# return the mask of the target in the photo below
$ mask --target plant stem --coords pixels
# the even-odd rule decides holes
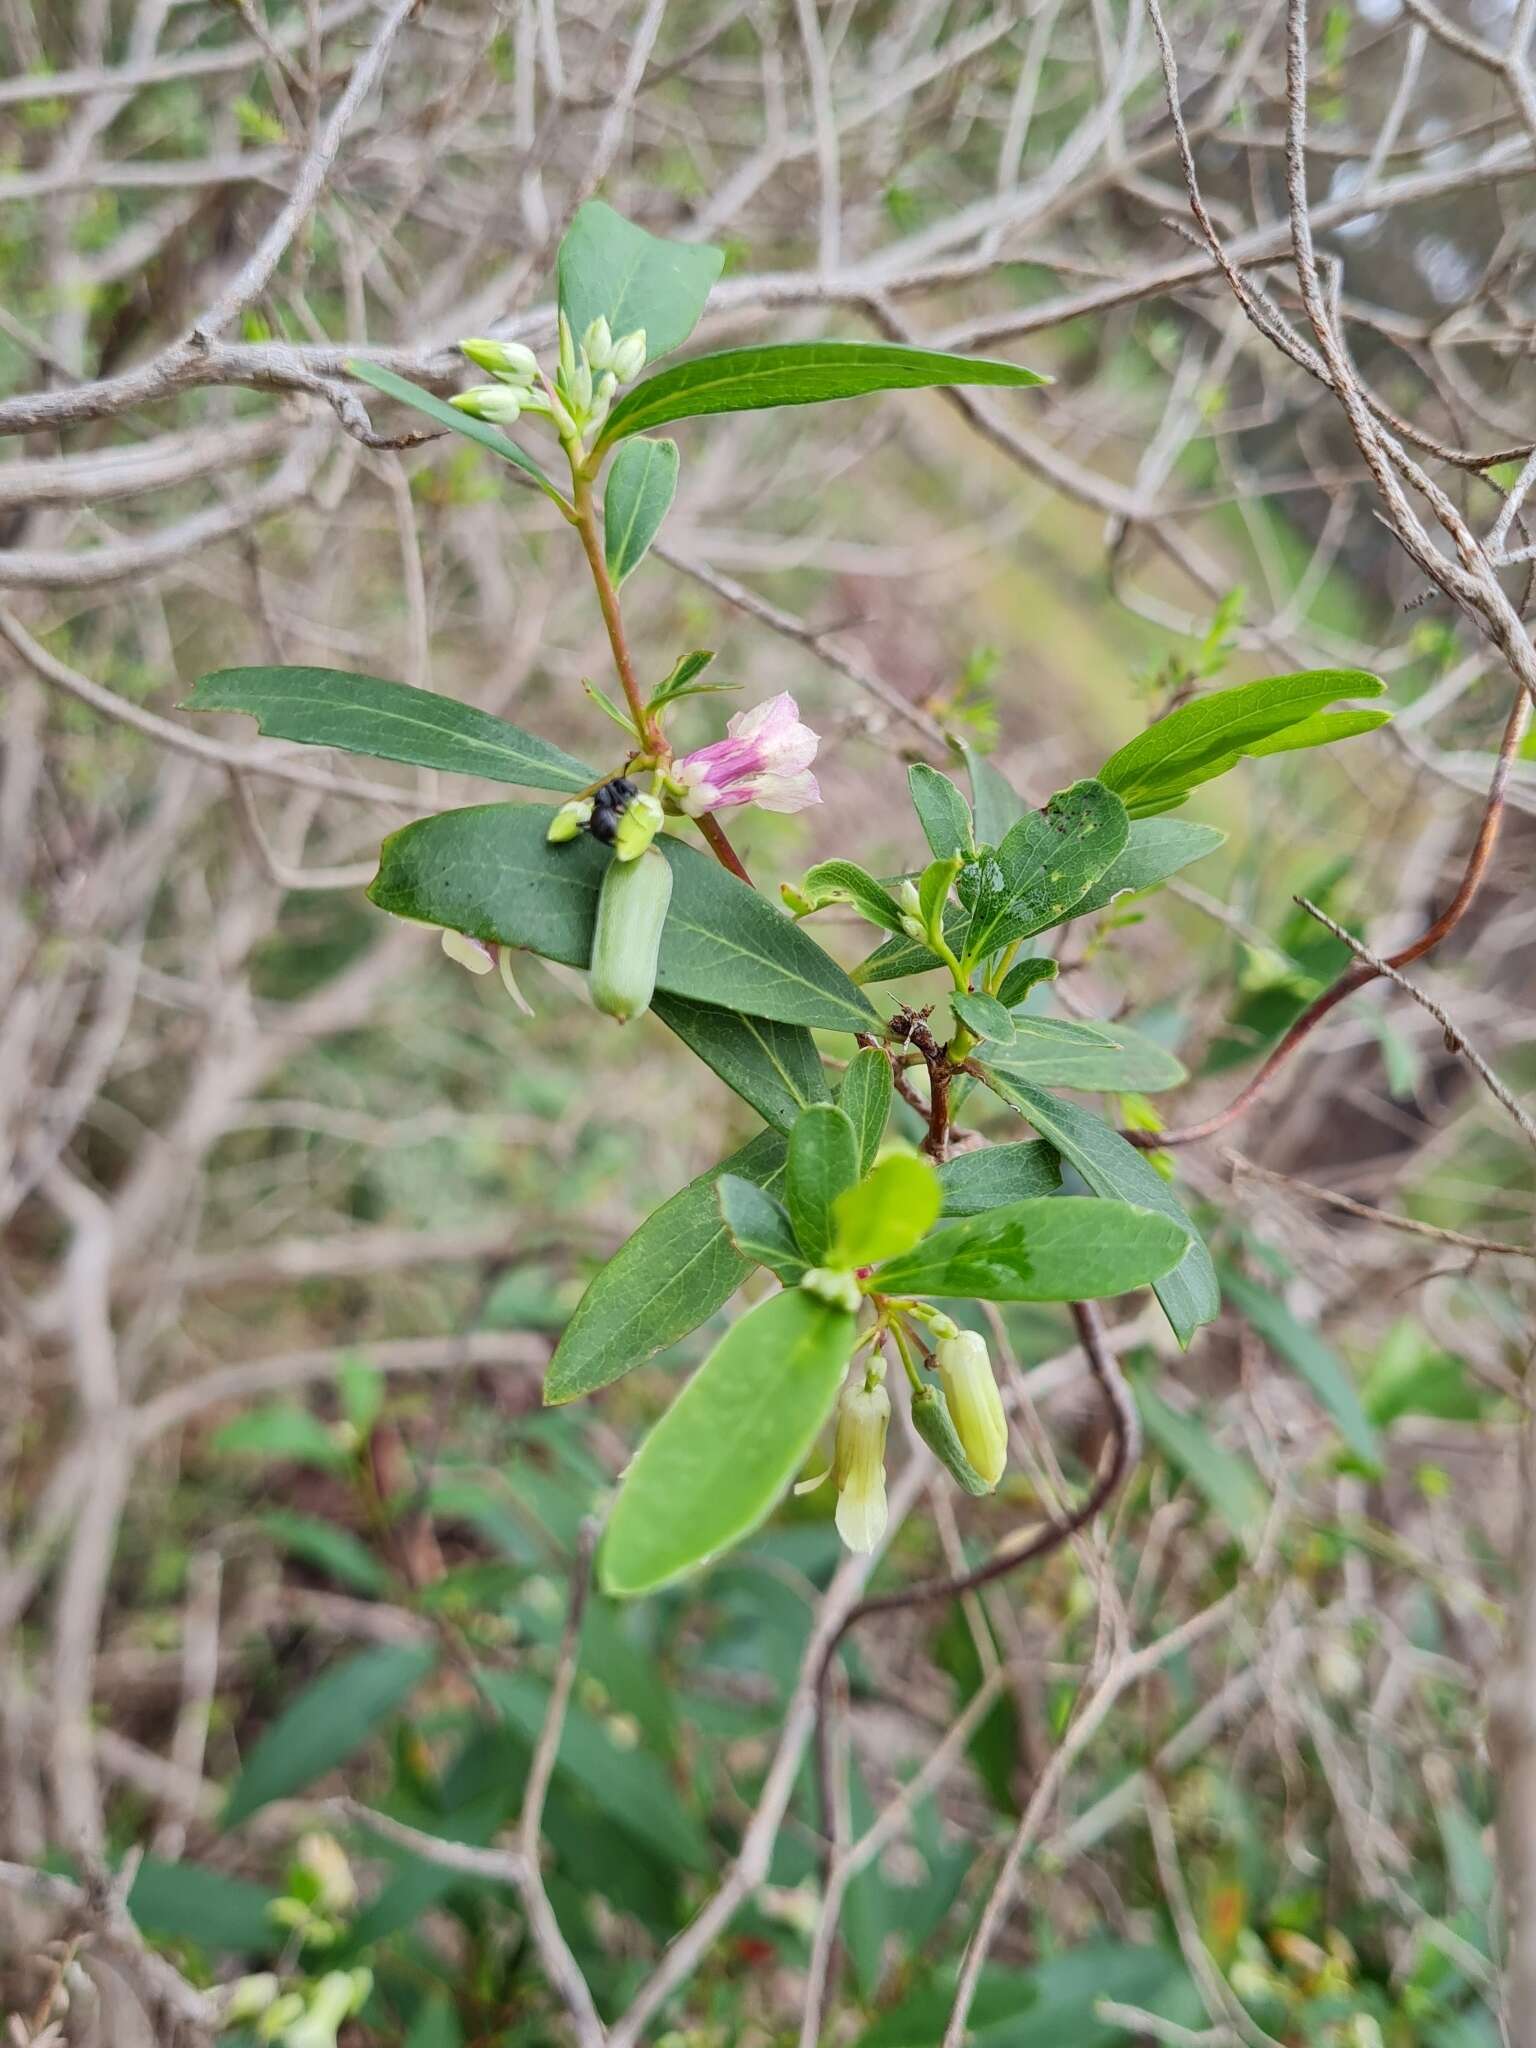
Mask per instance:
[[[640,744],[661,755],[666,743],[654,718],[647,712],[624,631],[617,591],[608,572],[597,527],[590,478],[579,470],[573,470],[573,497],[574,521],[592,574],[615,665]]]
[[[905,1334],[897,1322],[892,1319],[888,1328],[908,1377],[910,1385],[914,1391],[921,1391],[925,1384],[913,1360]]]
[[[696,820],[702,835],[720,863],[751,887],[751,878],[724,831],[713,815],[706,813]]]

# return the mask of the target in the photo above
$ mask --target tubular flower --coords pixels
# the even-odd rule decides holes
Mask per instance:
[[[817,733],[800,721],[797,704],[789,693],[782,693],[728,720],[726,737],[684,756],[672,765],[669,778],[679,792],[680,807],[690,817],[754,802],[769,811],[793,812],[820,801],[820,791],[810,768],[820,743]]]
[[[872,1370],[846,1385],[840,1397],[836,1419],[832,1473],[838,1495],[835,1525],[850,1551],[870,1553],[883,1535],[887,1520],[884,1457],[890,1411],[889,1395]]]
[[[1008,1442],[1006,1421],[986,1342],[975,1332],[963,1331],[938,1343],[936,1358],[948,1407],[964,1452],[980,1478],[991,1488],[995,1487],[1005,1468]]]
[[[514,978],[511,965],[510,950],[494,942],[485,942],[466,934],[445,928],[442,932],[442,948],[448,957],[478,977],[498,968],[504,988],[524,1015],[532,1016],[534,1012],[522,994]]]

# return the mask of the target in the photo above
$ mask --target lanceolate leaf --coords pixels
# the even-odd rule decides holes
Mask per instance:
[[[969,857],[975,850],[970,808],[956,784],[929,764],[918,762],[908,769],[909,790],[925,837],[934,856],[941,859],[954,855]]]
[[[620,449],[610,469],[604,491],[604,540],[606,565],[616,585],[622,583],[640,563],[664,521],[676,491],[680,461],[677,444],[667,438],[633,440]]]
[[[588,835],[552,848],[544,839],[552,813],[543,807],[507,804],[452,811],[408,826],[385,840],[370,899],[388,912],[530,950],[565,964],[584,967],[589,963],[598,890],[611,854]],[[674,889],[658,959],[657,988],[668,993],[794,1024],[850,1031],[873,1028],[876,1016],[840,968],[804,931],[711,859],[668,833],[655,842],[673,867]]]
[[[559,303],[579,345],[589,324],[599,316],[606,317],[615,341],[638,328],[645,330],[647,360],[651,362],[681,345],[695,328],[724,262],[722,250],[706,244],[689,244],[658,237],[631,223],[599,199],[580,206],[558,248],[557,273]]]
[[[498,428],[465,414],[433,394],[378,365],[360,359],[347,362],[349,373],[434,421],[439,426],[472,441],[527,473],[558,503],[566,503],[563,495],[535,460]]]
[[[838,1106],[850,1117],[859,1140],[859,1173],[867,1173],[874,1163],[887,1125],[894,1090],[889,1061],[877,1047],[865,1047],[855,1054],[844,1073],[837,1097]]]
[[[433,1646],[393,1646],[362,1651],[335,1664],[298,1695],[258,1739],[247,1756],[221,1816],[222,1826],[232,1827],[270,1801],[297,1792],[350,1756],[382,1721],[399,1708],[435,1667],[438,1652]]]
[[[997,847],[1013,824],[1027,813],[1029,808],[1024,799],[989,760],[967,742],[959,742],[960,751],[966,763],[972,787],[975,838],[978,845]]]
[[[1218,690],[1189,702],[1153,724],[1108,759],[1098,778],[1121,795],[1132,815],[1147,815],[1182,802],[1192,788],[1227,771],[1245,754],[1324,743],[1368,728],[1365,714],[1339,714],[1345,724],[1315,716],[1340,697],[1380,696],[1387,686],[1376,676],[1359,670],[1327,669],[1280,676]],[[1369,724],[1383,723],[1382,717],[1370,713]]]
[[[895,344],[845,340],[759,345],[719,352],[682,362],[645,381],[614,406],[601,439],[605,445],[676,420],[704,415],[825,402],[887,390],[962,385],[1038,386],[1051,380],[1010,363],[923,350]]]
[[[939,1227],[918,1248],[878,1268],[873,1282],[884,1294],[916,1294],[984,1299],[1050,1301],[1110,1297],[1138,1287],[1167,1274],[1185,1254],[1189,1241],[1189,1226],[1163,1214],[1111,1200],[1069,1197],[1020,1202]]]
[[[1168,1187],[1140,1153],[1100,1119],[1045,1092],[1042,1088],[988,1069],[986,1085],[1027,1118],[1100,1196],[1123,1200],[1172,1218],[1191,1234],[1183,1260],[1153,1284],[1180,1344],[1187,1346],[1198,1326],[1214,1319],[1220,1311],[1220,1296],[1210,1255]]]
[[[1070,911],[1073,919],[1103,908],[1120,895],[1151,889],[1194,861],[1219,848],[1227,835],[1207,825],[1164,817],[1133,819],[1125,849]]]
[[[698,1057],[776,1129],[788,1131],[804,1108],[830,1099],[824,1069],[810,1033],[802,1026],[788,1025],[658,992],[650,1007]]]
[[[745,1535],[766,1517],[798,1470],[830,1412],[853,1345],[856,1319],[796,1288],[764,1300],[733,1326],[648,1436],[630,1467],[609,1520],[598,1561],[603,1590],[618,1596],[642,1595],[686,1574]]]
[[[767,1268],[786,1286],[796,1286],[808,1267],[797,1246],[793,1228],[783,1204],[761,1187],[733,1174],[720,1174],[717,1185],[720,1212],[735,1247],[744,1259]]]
[[[976,1214],[1050,1193],[1061,1184],[1060,1160],[1053,1147],[1041,1139],[1023,1142],[983,1146],[949,1160],[938,1168],[944,1216],[963,1216]]]
[[[330,669],[301,667],[236,667],[204,675],[185,700],[183,708],[200,711],[233,711],[253,716],[261,734],[528,787],[576,793],[595,781],[594,771],[545,741],[500,718],[460,701],[398,682]]]
[[[1000,1074],[1046,1086],[1151,1093],[1176,1086],[1188,1077],[1182,1062],[1160,1045],[1118,1021],[1106,1028],[1113,1033],[1113,1043],[1041,1039],[1022,1031],[1012,1044],[989,1047],[986,1054],[988,1064]],[[1029,1025],[1048,1024],[1057,1020],[1030,1018]]]
[[[719,1211],[715,1183],[724,1172],[774,1191],[782,1186],[786,1141],[775,1132],[763,1132],[717,1167],[710,1169],[656,1209],[591,1281],[565,1329],[545,1377],[544,1399],[559,1404],[606,1386],[700,1326],[727,1301],[751,1270],[732,1244]]]
[[[804,1112],[790,1136],[784,1195],[799,1245],[813,1265],[826,1262],[835,1234],[833,1209],[837,1198],[857,1180],[859,1173],[859,1143],[850,1117],[835,1106],[818,1106]]]

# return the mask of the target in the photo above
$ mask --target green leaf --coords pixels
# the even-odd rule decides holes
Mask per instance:
[[[1149,890],[1225,843],[1226,834],[1206,825],[1163,817],[1133,819],[1125,849],[1071,910],[1073,920],[1102,908],[1118,896]]]
[[[873,1282],[882,1294],[935,1295],[997,1300],[1059,1301],[1111,1297],[1147,1284],[1172,1270],[1188,1251],[1189,1227],[1164,1213],[1091,1197],[1059,1197],[1017,1203],[941,1226],[915,1250],[878,1268]]]
[[[829,1090],[814,1040],[806,1029],[657,992],[650,1007],[673,1032],[736,1093],[753,1106],[768,1124],[787,1133],[803,1109],[829,1099]]]
[[[1166,1405],[1142,1379],[1134,1382],[1135,1396],[1149,1439],[1193,1484],[1251,1554],[1258,1550],[1270,1509],[1269,1494],[1250,1460],[1219,1447],[1201,1422]]]
[[[557,503],[564,506],[568,501],[536,461],[497,427],[464,413],[433,394],[378,365],[355,358],[344,365],[350,374],[434,421],[439,426],[477,444],[524,471]]]
[[[1119,797],[1091,779],[1054,794],[1042,812],[1027,812],[1010,827],[991,860],[982,860],[962,874],[956,892],[972,914],[964,936],[963,956],[973,962],[1032,936],[1066,915],[1122,852],[1129,834],[1129,821]]]
[[[896,902],[880,884],[854,861],[836,857],[817,864],[807,871],[802,884],[803,891],[820,908],[831,902],[851,903],[869,921],[894,934],[902,931],[902,914]]]
[[[1161,1045],[1118,1021],[1107,1028],[1114,1039],[1085,1040],[1041,1039],[1034,1028],[1059,1021],[1031,1016],[1014,1020],[1021,1027],[1015,1044],[987,1051],[987,1063],[1002,1074],[1043,1086],[1150,1093],[1176,1086],[1189,1077],[1182,1063]]]
[[[918,884],[919,915],[925,930],[930,934],[942,927],[940,922],[957,877],[964,864],[961,856],[957,854],[935,860],[924,869]]]
[[[291,1554],[362,1596],[376,1598],[390,1591],[390,1574],[354,1533],[318,1518],[277,1508],[259,1518],[259,1525]]]
[[[596,779],[592,770],[559,749],[508,722],[460,701],[401,683],[328,669],[307,667],[251,667],[220,670],[202,677],[182,704],[185,710],[242,712],[254,717],[262,735],[346,750],[357,754],[530,787],[573,793],[588,788]]]
[[[1011,1045],[1015,1034],[1014,1020],[1000,1000],[984,993],[957,993],[950,997],[952,1011],[977,1039],[1002,1047]]]
[[[1042,1140],[983,1146],[944,1162],[938,1169],[945,1216],[968,1216],[1050,1193],[1061,1184],[1060,1162],[1053,1147]]]
[[[943,963],[938,955],[922,942],[902,936],[889,939],[852,970],[852,978],[857,985],[898,979],[939,968]],[[946,918],[946,931],[952,940],[967,914],[952,905]]]
[[[606,565],[615,584],[621,584],[640,563],[655,538],[671,506],[678,482],[679,456],[677,444],[668,438],[633,440],[620,449],[610,469],[604,489],[604,532]]]
[[[268,1888],[195,1863],[170,1863],[147,1857],[140,1864],[126,1900],[129,1915],[140,1932],[152,1940],[194,1943],[211,1954],[261,1955],[282,1945],[284,1936],[266,1910],[275,1894]]]
[[[877,1047],[863,1047],[856,1053],[845,1071],[837,1095],[838,1106],[851,1118],[859,1141],[859,1172],[866,1173],[873,1166],[888,1122],[894,1090],[890,1065],[884,1053]]]
[[[927,1162],[911,1154],[893,1153],[875,1166],[861,1181],[838,1196],[833,1204],[834,1237],[830,1262],[845,1269],[862,1267],[902,1255],[917,1245],[940,1215],[941,1191],[937,1173]]]
[[[604,1591],[620,1597],[647,1593],[692,1571],[748,1533],[766,1517],[800,1467],[831,1411],[855,1339],[856,1319],[797,1288],[777,1294],[752,1309],[733,1326],[650,1433],[630,1466],[605,1530],[598,1571]]]
[[[1051,380],[1011,363],[923,350],[896,344],[846,340],[753,345],[694,358],[656,374],[620,400],[611,412],[602,436],[602,445],[684,418],[832,401],[886,390],[965,385],[1034,386]]]
[[[1381,1442],[1367,1417],[1347,1366],[1317,1333],[1299,1322],[1281,1301],[1226,1265],[1219,1270],[1222,1293],[1263,1339],[1301,1375],[1353,1454],[1376,1473],[1381,1469]]]
[[[1019,961],[1008,973],[997,990],[998,1001],[1010,1010],[1023,1003],[1036,986],[1055,980],[1059,971],[1059,962],[1049,958],[1030,958]]]
[[[916,813],[932,854],[939,859],[957,855],[967,858],[975,853],[975,845],[970,807],[956,784],[929,764],[918,762],[908,768],[909,788]]]
[[[696,684],[696,680],[715,658],[711,650],[693,650],[680,657],[667,677],[657,688],[650,699],[648,708],[654,711],[687,696],[717,691],[731,691],[739,685]]]
[[[684,1337],[715,1314],[747,1277],[751,1266],[735,1251],[719,1211],[715,1183],[726,1172],[773,1190],[782,1184],[787,1142],[775,1132],[763,1132],[721,1164],[698,1177],[652,1213],[589,1283],[561,1338],[545,1377],[544,1400],[560,1404],[604,1387]]]
[[[1245,751],[1250,758],[1258,758],[1330,744],[1378,729],[1392,719],[1391,711],[1363,710],[1319,713],[1279,732],[1269,739],[1249,746]]]
[[[807,1269],[807,1261],[801,1256],[788,1213],[781,1202],[758,1186],[733,1174],[720,1174],[716,1185],[722,1219],[741,1258],[767,1268],[787,1287],[796,1286]]]
[[[855,1183],[859,1175],[859,1144],[851,1118],[841,1109],[831,1105],[814,1107],[804,1112],[791,1132],[785,1182],[785,1197],[799,1245],[813,1266],[826,1263],[835,1233],[832,1208],[838,1196]]]
[[[215,1432],[211,1446],[217,1454],[246,1456],[311,1465],[333,1471],[344,1470],[351,1462],[350,1453],[339,1443],[333,1431],[308,1411],[289,1401],[258,1408],[235,1418]]]
[[[628,221],[600,200],[589,200],[578,209],[558,248],[557,263],[558,300],[578,345],[594,318],[605,316],[615,341],[639,328],[645,331],[648,362],[681,346],[695,328],[725,261],[722,250],[703,243],[688,244],[658,237]]]
[[[297,1792],[352,1755],[436,1668],[437,1648],[412,1645],[370,1649],[341,1660],[303,1690],[262,1734],[247,1756],[221,1816],[221,1826],[232,1828],[268,1802]]]
[[[1268,678],[1215,691],[1187,703],[1156,722],[1109,758],[1098,778],[1121,795],[1130,813],[1140,817],[1181,803],[1195,787],[1231,769],[1246,753],[1281,750],[1272,743],[1289,730],[1308,727],[1290,743],[1297,746],[1315,745],[1345,735],[1332,720],[1316,721],[1315,715],[1341,696],[1381,696],[1387,687],[1380,678],[1360,670],[1324,669]],[[1352,732],[1364,729],[1355,721]]]
[[[545,843],[552,812],[545,807],[507,804],[452,811],[414,823],[385,839],[370,899],[384,911],[530,950],[567,965],[585,968],[589,962],[599,886],[611,855],[587,834],[559,847]],[[840,968],[810,936],[711,858],[665,832],[655,842],[672,867],[674,887],[657,963],[657,988],[668,993],[790,1023],[848,1031],[874,1028],[876,1015]]]
[[[960,741],[958,745],[967,767],[971,783],[975,838],[978,846],[997,847],[1012,825],[1028,812],[1029,806],[995,766],[968,742]]]
[[[1025,1082],[993,1072],[987,1082],[999,1096],[1026,1117],[1041,1136],[1057,1149],[1099,1196],[1127,1201],[1173,1218],[1191,1233],[1188,1248],[1180,1264],[1153,1284],[1180,1344],[1187,1347],[1197,1327],[1214,1319],[1220,1312],[1220,1296],[1211,1256],[1166,1184],[1140,1153],[1100,1119]]]

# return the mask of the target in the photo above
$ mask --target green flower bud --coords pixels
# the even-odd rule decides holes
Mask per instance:
[[[287,2048],[335,2048],[339,2027],[354,2010],[355,1985],[351,1971],[332,1971],[322,1977],[311,1993],[307,2009],[297,2021],[289,2024],[284,2031]]]
[[[619,818],[613,843],[615,858],[621,862],[633,861],[646,851],[663,824],[665,815],[661,803],[653,794],[641,793],[632,798]]]
[[[787,907],[797,919],[813,913],[818,907],[814,899],[803,890],[789,883],[780,884],[781,897]]]
[[[574,371],[576,363],[576,348],[574,338],[566,315],[562,310],[558,315],[558,363],[561,374],[567,378]]]
[[[937,1388],[925,1385],[915,1390],[911,1400],[911,1412],[913,1423],[919,1435],[966,1493],[979,1497],[992,1491],[992,1487],[980,1477],[966,1456],[942,1393]]]
[[[898,901],[903,911],[910,917],[920,918],[922,908],[920,895],[917,887],[909,877],[902,881],[897,892]]]
[[[599,315],[589,325],[582,339],[582,344],[593,371],[602,371],[612,367],[613,340],[609,324],[605,316]]]
[[[532,350],[520,343],[477,338],[462,340],[458,345],[462,353],[478,366],[513,385],[531,385],[538,372],[537,360]]]
[[[592,404],[593,392],[593,377],[591,368],[583,354],[572,371],[564,376],[562,385],[563,395],[567,404],[574,416],[584,419]]]
[[[558,808],[546,832],[546,843],[557,844],[566,843],[578,837],[590,820],[593,813],[594,805],[592,798],[572,799]]]
[[[271,2041],[304,2016],[305,2002],[301,1995],[289,1991],[271,2003],[257,2021],[256,2030],[259,2040]]]
[[[884,1459],[891,1400],[878,1375],[881,1368],[872,1367],[846,1384],[838,1402],[832,1473],[838,1496],[835,1524],[850,1551],[870,1553],[884,1534],[887,1518]]]
[[[587,415],[587,427],[589,432],[595,432],[605,423],[617,388],[617,381],[612,372],[605,372],[598,381]]]
[[[808,1270],[801,1278],[800,1286],[831,1306],[854,1312],[858,1310],[862,1297],[856,1278],[850,1270],[816,1267]]]
[[[492,384],[473,388],[452,397],[449,402],[452,407],[472,417],[503,427],[515,423],[524,407],[524,394],[503,384]]]
[[[956,1337],[943,1340],[937,1347],[936,1357],[950,1416],[967,1458],[989,1490],[996,1486],[1005,1468],[1008,1444],[1006,1420],[986,1341],[976,1332],[962,1331]]]
[[[631,381],[645,368],[647,350],[646,331],[642,328],[634,330],[614,343],[607,364],[621,384]]]
[[[279,1995],[279,1980],[273,1972],[262,1972],[237,1979],[229,1989],[229,1995],[223,2011],[223,2024],[229,2028],[258,2018],[270,2008]]]
[[[318,1831],[305,1834],[298,1844],[296,1858],[298,1865],[315,1883],[314,1903],[330,1914],[346,1914],[357,1903],[358,1893],[356,1881],[341,1845],[330,1835]],[[450,935],[445,931],[445,943]]]
[[[597,1009],[623,1023],[647,1010],[654,990],[659,948],[672,891],[672,871],[664,855],[652,845],[633,861],[612,860],[605,872],[599,896],[588,984]]]

